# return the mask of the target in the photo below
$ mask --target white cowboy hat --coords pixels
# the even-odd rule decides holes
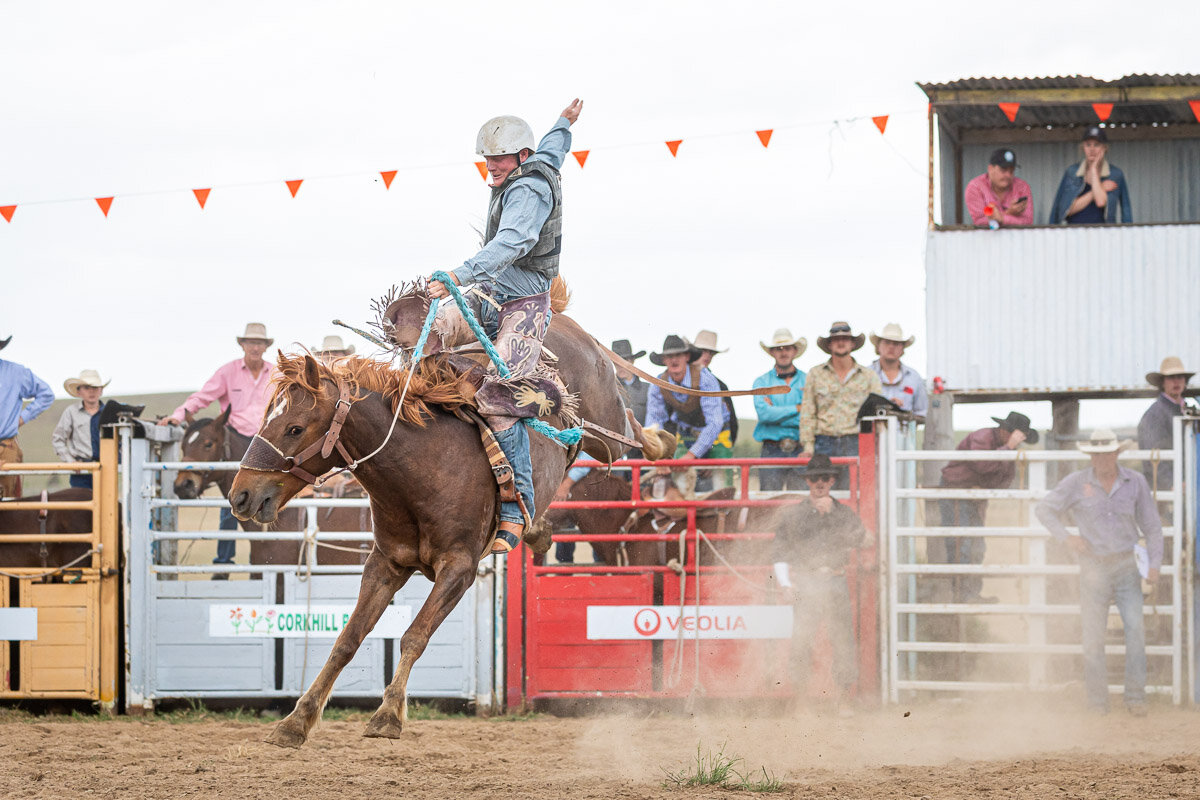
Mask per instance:
[[[260,340],[265,340],[268,348],[272,345],[274,340],[267,335],[266,327],[263,323],[251,322],[246,325],[245,332],[240,336],[236,338],[239,345],[245,340],[251,339]]]
[[[341,336],[336,334],[325,336],[320,347],[312,349],[314,353],[320,355],[327,354],[343,356],[353,355],[355,351],[354,345],[345,345]]]
[[[717,334],[709,330],[700,330],[692,341],[692,345],[698,350],[706,350],[718,353],[727,352],[728,348],[723,350],[718,348],[717,343]]]
[[[874,347],[878,348],[880,341],[883,340],[895,342],[902,344],[906,348],[912,345],[915,340],[915,336],[910,336],[906,339],[900,325],[896,323],[887,323],[882,330],[882,333],[877,335],[873,332],[869,335],[870,340]]]
[[[1076,444],[1080,451],[1091,454],[1096,453],[1109,453],[1116,452],[1133,447],[1134,443],[1130,440],[1120,441],[1115,433],[1111,429],[1099,428],[1093,431],[1088,442],[1080,442]]]
[[[110,382],[110,380],[104,380],[96,370],[92,369],[83,369],[78,377],[68,378],[63,384],[66,392],[73,397],[80,397],[79,390],[82,387],[90,387],[105,388]]]
[[[786,328],[780,328],[775,330],[769,342],[764,342],[760,341],[760,347],[769,354],[771,349],[777,347],[795,346],[797,349],[796,358],[804,353],[807,347],[807,340],[803,337],[792,337],[790,330]]]
[[[1146,378],[1149,383],[1157,388],[1162,389],[1164,377],[1182,375],[1188,380],[1196,373],[1186,370],[1180,358],[1176,356],[1169,356],[1163,359],[1159,371],[1147,373]]]

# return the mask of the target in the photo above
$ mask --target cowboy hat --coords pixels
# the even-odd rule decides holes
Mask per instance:
[[[323,355],[333,355],[346,356],[353,355],[356,348],[352,345],[346,345],[340,335],[335,334],[325,336],[320,347],[313,349],[314,354]]]
[[[646,355],[646,350],[640,350],[634,353],[629,339],[619,339],[612,342],[611,350],[624,360],[628,362],[632,362],[641,357]]]
[[[79,390],[83,387],[105,388],[110,382],[110,380],[104,380],[95,369],[86,369],[81,371],[78,377],[69,378],[63,383],[66,393],[74,397],[80,397]]]
[[[906,348],[912,345],[915,340],[915,336],[910,336],[906,339],[900,325],[896,323],[887,323],[884,327],[881,334],[870,333],[869,338],[874,347],[878,348],[880,341],[883,340],[890,341],[902,344]]]
[[[1018,430],[1022,431],[1026,436],[1026,443],[1031,444],[1036,444],[1040,437],[1038,432],[1030,427],[1030,419],[1025,415],[1014,411],[1009,413],[1007,417],[1003,419],[991,417],[1001,428],[1009,431]]]
[[[238,344],[242,344],[246,340],[252,339],[257,340],[266,340],[268,348],[272,345],[274,340],[268,336],[265,325],[261,323],[251,322],[246,325],[245,331],[241,336],[237,337]]]
[[[837,477],[841,472],[841,468],[832,464],[829,456],[824,454],[815,454],[810,459],[805,470],[804,474],[806,478],[812,478],[826,476]]]
[[[700,330],[692,342],[692,346],[698,350],[705,350],[717,353],[722,353],[727,352],[728,348],[722,350],[717,347],[717,334],[709,330]]]
[[[852,351],[856,351],[862,347],[866,338],[864,334],[854,334],[849,323],[844,321],[835,321],[831,326],[828,337],[817,337],[817,343],[818,347],[827,354],[831,353],[829,346],[831,339],[838,336],[845,336],[853,339],[853,344]]]
[[[769,342],[764,342],[760,341],[760,347],[769,354],[772,348],[779,347],[793,346],[797,348],[796,358],[804,353],[807,347],[807,340],[803,337],[792,337],[790,330],[786,328],[780,328],[775,330]]]
[[[1135,443],[1131,440],[1120,441],[1115,433],[1111,429],[1103,428],[1097,428],[1091,434],[1088,442],[1077,442],[1077,448],[1082,452],[1091,454],[1116,452],[1133,447]]]
[[[10,335],[9,337],[0,341],[0,350],[2,350],[11,342],[12,336]]]
[[[1163,385],[1163,378],[1170,376],[1176,376],[1181,375],[1185,377],[1185,380],[1190,380],[1195,373],[1191,371],[1186,370],[1180,358],[1176,356],[1167,356],[1161,363],[1159,371],[1147,373],[1146,378],[1147,382],[1161,390]]]
[[[657,366],[665,366],[664,356],[682,353],[689,354],[689,363],[694,361],[700,356],[700,351],[691,344],[686,338],[670,333],[664,340],[661,353],[650,353],[649,360]]]

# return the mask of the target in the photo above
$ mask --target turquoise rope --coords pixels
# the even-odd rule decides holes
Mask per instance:
[[[467,304],[458,286],[450,275],[443,271],[437,271],[432,274],[433,279],[441,282],[451,294],[462,315],[493,363],[502,378],[510,378],[511,372]],[[533,418],[522,418],[520,422],[565,447],[579,443],[582,437],[582,428],[574,427],[560,430],[539,419]],[[415,350],[415,359],[419,359],[438,308],[436,301],[431,306]],[[413,369],[417,365],[414,359]]]

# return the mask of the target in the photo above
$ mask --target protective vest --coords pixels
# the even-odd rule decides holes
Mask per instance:
[[[695,429],[705,428],[706,420],[700,404],[701,397],[694,395],[689,395],[685,401],[680,401],[675,398],[673,393],[660,387],[656,387],[667,407],[674,411],[679,421]],[[700,389],[700,374],[702,367],[694,363],[689,365],[689,379],[686,384],[694,389]],[[658,378],[668,381],[668,372],[664,371]]]
[[[485,239],[485,244],[495,238],[499,228],[503,207],[503,193],[516,181],[524,178],[543,179],[550,185],[552,198],[552,207],[533,248],[526,254],[513,262],[514,266],[541,274],[550,279],[558,274],[561,248],[562,201],[559,171],[542,161],[528,161],[511,172],[502,184],[493,188]]]

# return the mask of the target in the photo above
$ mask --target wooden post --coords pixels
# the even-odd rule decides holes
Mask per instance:
[[[99,702],[103,710],[112,712],[117,698],[117,684],[121,655],[118,650],[118,636],[120,608],[118,602],[118,590],[121,579],[119,567],[120,545],[118,515],[118,478],[117,437],[100,439],[100,468],[93,478],[93,496],[99,509],[98,539],[101,549],[99,556],[99,640],[97,649],[99,666]]]
[[[1075,397],[1067,396],[1052,399],[1052,429],[1050,439],[1047,443],[1048,448],[1059,450],[1074,449],[1079,429],[1079,401]],[[1077,465],[1061,462],[1054,462],[1049,465],[1048,484],[1051,489],[1067,475],[1076,469]]]
[[[952,450],[955,446],[955,437],[953,423],[953,414],[954,398],[952,393],[944,393],[930,395],[929,411],[925,424],[923,450]],[[922,462],[921,486],[937,486],[940,481],[941,470],[947,462]]]

